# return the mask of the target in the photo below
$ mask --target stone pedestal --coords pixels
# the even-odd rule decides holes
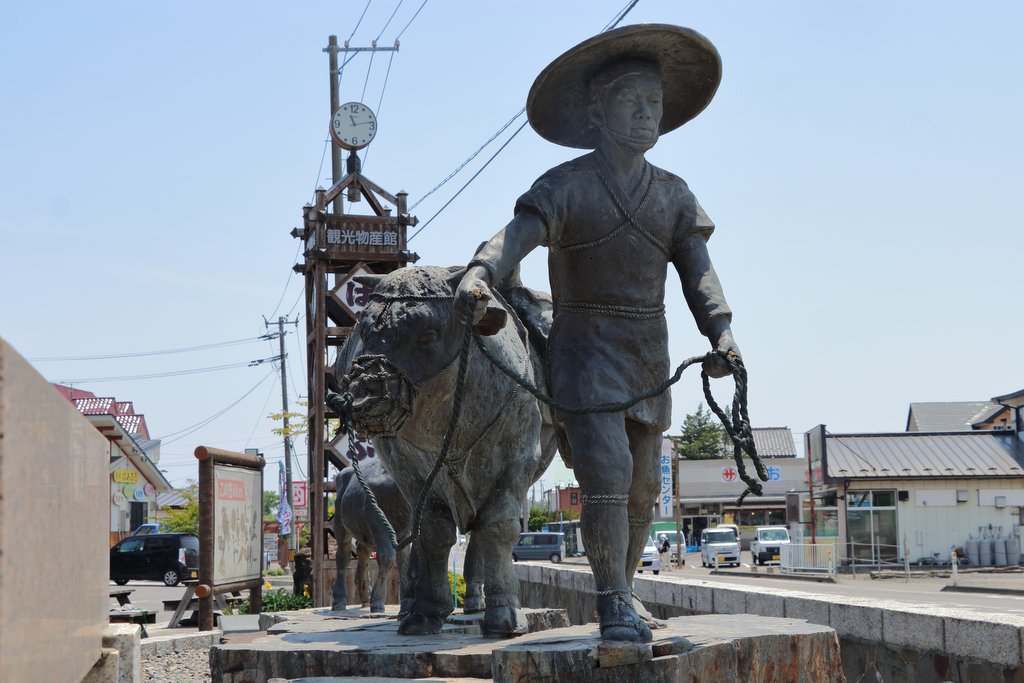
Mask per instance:
[[[479,635],[479,616],[457,619],[436,636],[406,637],[397,635],[397,622],[390,619],[365,619],[358,609],[335,614],[324,610],[290,613],[288,621],[276,625],[268,636],[249,643],[215,646],[211,651],[211,670],[213,683],[318,682],[429,680],[475,680],[553,682],[570,681],[645,682],[740,680],[753,683],[844,682],[836,636],[832,629],[798,620],[737,615],[708,615],[669,619],[666,628],[655,630],[655,642],[639,646],[601,643],[596,623],[568,627],[560,610],[528,610],[531,628],[552,627],[509,640],[485,639]]]

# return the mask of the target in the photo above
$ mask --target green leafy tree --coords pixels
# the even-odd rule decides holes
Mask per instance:
[[[548,523],[549,519],[547,510],[542,506],[538,505],[534,505],[530,509],[529,513],[528,526],[529,531],[540,531],[544,525]]]
[[[263,493],[263,521],[275,521],[275,515],[280,502],[280,496],[276,491],[264,490]]]
[[[730,456],[727,447],[729,442],[726,431],[711,411],[704,409],[704,405],[700,403],[695,413],[689,414],[685,417],[681,435],[672,439],[675,444],[681,458],[691,460],[716,459]]]
[[[180,509],[173,510],[162,520],[162,524],[171,532],[199,534],[199,519],[198,486],[194,481],[190,481],[187,488],[179,491],[188,501],[187,505]]]

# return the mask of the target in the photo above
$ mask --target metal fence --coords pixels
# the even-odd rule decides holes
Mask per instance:
[[[836,547],[834,543],[810,544],[799,544],[791,543],[780,545],[780,569],[783,574],[791,574],[823,575],[834,577],[836,573],[836,560],[837,556]]]

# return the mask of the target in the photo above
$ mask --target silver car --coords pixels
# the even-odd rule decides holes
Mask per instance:
[[[638,566],[637,573],[643,573],[644,570],[651,570],[656,576],[660,572],[662,565],[656,542],[652,539],[648,539]]]

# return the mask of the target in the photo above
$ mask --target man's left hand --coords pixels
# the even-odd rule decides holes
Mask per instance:
[[[703,370],[709,377],[716,378],[724,377],[731,374],[731,370],[728,363],[721,357],[723,353],[729,355],[735,359],[741,359],[740,351],[736,343],[730,330],[726,329],[720,333],[719,337],[715,346],[715,353],[703,362]]]

